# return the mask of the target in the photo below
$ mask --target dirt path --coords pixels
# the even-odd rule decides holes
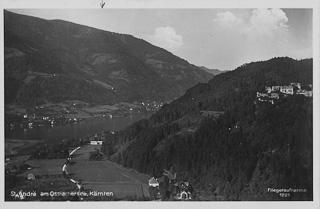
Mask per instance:
[[[116,197],[120,198],[128,196],[141,198],[142,197],[149,197],[150,195],[148,189],[148,180],[150,177],[136,172],[118,165],[108,160],[98,161],[89,161],[90,152],[94,151],[100,147],[93,145],[87,145],[82,147],[73,153],[71,162],[67,168],[68,172],[73,179],[81,181],[85,190],[90,190],[102,192],[112,192]]]

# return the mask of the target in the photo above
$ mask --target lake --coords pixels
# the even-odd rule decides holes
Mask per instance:
[[[88,136],[92,136],[94,134],[98,132],[105,131],[116,131],[121,130],[135,122],[141,120],[141,119],[150,117],[152,113],[146,114],[136,114],[130,115],[126,117],[108,118],[97,118],[87,119],[79,123],[73,123],[62,125],[46,126],[30,128],[24,128],[16,127],[12,129],[5,129],[5,138],[8,139],[33,140],[40,140],[45,142],[49,144],[60,142],[60,141],[70,139]]]

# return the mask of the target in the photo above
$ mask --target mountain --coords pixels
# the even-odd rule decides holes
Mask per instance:
[[[203,66],[202,66],[198,68],[201,68],[202,70],[206,70],[205,71],[214,75],[218,75],[225,72],[226,71],[221,71],[217,69],[210,69]]]
[[[4,11],[4,47],[5,103],[18,103],[28,106],[49,102],[58,102],[71,99],[94,103],[110,104],[122,101],[155,100],[171,100],[184,94],[186,89],[200,82],[206,82],[214,76],[206,72],[182,59],[163,49],[152,45],[145,41],[132,36],[105,31],[60,20],[47,20],[13,13],[8,11]]]
[[[199,84],[187,90],[183,96],[164,106],[147,120],[143,120],[113,135],[108,136],[103,148],[104,152],[114,161],[120,164],[157,177],[161,175],[163,169],[173,168],[177,173],[178,178],[188,180],[199,191],[204,191],[215,199],[260,200],[313,200],[313,135],[313,103],[312,98],[299,95],[281,95],[274,103],[259,101],[257,97],[257,92],[263,92],[267,86],[284,86],[293,83],[299,83],[308,89],[312,83],[312,59],[298,61],[287,57],[283,57],[261,62],[255,62],[243,65],[234,70],[216,76],[207,83]],[[280,194],[276,192],[270,192],[269,189],[287,189],[291,188],[291,192]],[[299,192],[293,192],[292,189],[303,189]]]

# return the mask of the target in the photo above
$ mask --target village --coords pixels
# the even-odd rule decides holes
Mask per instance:
[[[112,105],[96,105],[77,100],[71,100],[58,103],[49,103],[36,106],[33,108],[24,108],[14,105],[7,105],[6,110],[7,116],[6,127],[12,129],[17,127],[30,129],[35,127],[46,126],[63,125],[69,123],[78,123],[89,118],[110,118],[125,117],[132,114],[143,114],[147,112],[154,112],[158,110],[163,106],[164,102],[158,101],[149,101],[149,100],[138,102],[129,103],[127,102],[123,102]]]
[[[312,84],[306,85],[304,85],[304,86],[299,83],[290,83],[290,85],[278,86],[270,86],[272,87],[266,86],[265,88],[265,92],[257,92],[256,97],[258,101],[263,102],[269,102],[272,104],[282,96],[286,97],[292,95],[302,95],[306,97],[312,97],[313,95],[312,88]]]

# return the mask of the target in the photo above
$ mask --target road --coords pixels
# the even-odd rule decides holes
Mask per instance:
[[[123,167],[108,160],[96,161],[89,161],[90,152],[95,151],[95,149],[99,149],[99,146],[95,145],[87,145],[82,147],[73,153],[71,163],[67,166],[67,170],[71,177],[73,179],[77,180],[81,182],[85,190],[89,190],[101,192],[111,192],[118,198],[129,197],[136,197],[140,198],[145,197],[150,197],[148,189],[148,182],[149,176],[145,175]]]

